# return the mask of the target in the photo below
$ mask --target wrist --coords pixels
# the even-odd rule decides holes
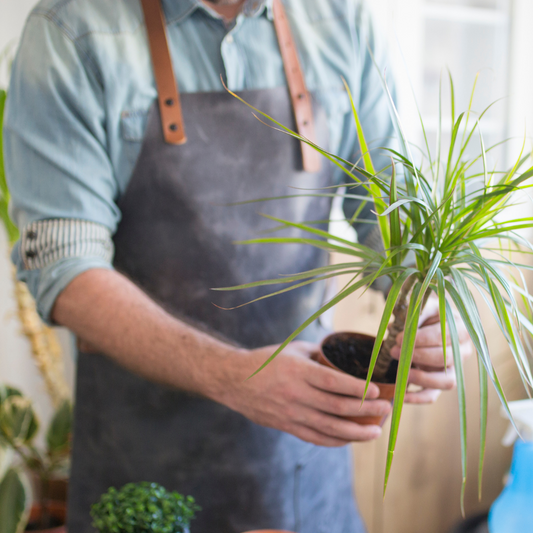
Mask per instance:
[[[227,405],[230,397],[235,391],[236,387],[248,377],[246,362],[250,351],[246,349],[236,347],[229,345],[223,345],[217,350],[213,352],[214,356],[209,364],[203,370],[200,378],[201,384],[201,393],[206,397],[218,403]]]

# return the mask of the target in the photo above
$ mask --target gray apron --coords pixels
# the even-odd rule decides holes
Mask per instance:
[[[301,171],[301,153],[297,141],[260,123],[243,104],[225,92],[182,94],[183,114],[188,136],[186,145],[165,144],[156,101],[151,107],[142,149],[126,193],[118,202],[123,216],[114,240],[116,248],[115,267],[174,315],[236,345],[252,348],[281,342],[317,308],[323,300],[324,287],[317,284],[227,312],[215,306],[233,307],[266,293],[261,289],[222,293],[210,290],[296,272],[327,264],[327,254],[304,245],[234,245],[235,240],[253,238],[276,225],[257,213],[261,212],[292,220],[328,220],[331,200],[324,198],[301,198],[235,206],[224,205],[231,202],[291,194],[289,186],[313,188],[331,185],[331,168],[323,163],[321,172],[311,174]],[[92,532],[89,508],[108,487],[138,481],[156,481],[171,490],[194,496],[202,509],[191,527],[193,533],[240,533],[251,529],[273,528],[305,533],[362,533],[364,529],[353,499],[350,448],[322,448],[304,442],[291,435],[255,424],[228,408],[204,398],[150,382],[122,368],[103,355],[79,353],[74,439],[68,527],[72,533]],[[294,128],[289,92],[284,88],[240,92],[246,101]],[[315,323],[300,338],[315,341],[324,333]],[[317,131],[327,132],[326,116],[315,105]],[[299,235],[291,230],[280,235]]]

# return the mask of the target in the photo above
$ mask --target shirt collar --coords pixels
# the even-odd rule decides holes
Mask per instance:
[[[198,9],[202,9],[213,16],[213,12],[200,0],[162,0],[163,7],[168,24],[183,21]],[[273,0],[246,0],[242,13],[247,17],[255,17],[260,16],[266,9],[266,15],[269,20],[273,20],[273,15],[272,6]]]

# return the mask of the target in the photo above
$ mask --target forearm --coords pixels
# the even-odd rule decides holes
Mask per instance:
[[[366,382],[318,364],[310,357],[319,348],[312,343],[293,342],[273,361],[252,379],[247,380],[274,352],[278,346],[268,346],[252,350],[234,347],[190,326],[168,314],[125,277],[112,270],[92,269],[77,276],[57,298],[52,314],[54,320],[74,332],[82,342],[90,345],[132,371],[150,380],[193,392],[223,404],[259,424],[288,432],[307,441],[327,446],[339,446],[353,440],[370,440],[380,435],[380,429],[375,426],[361,426],[342,417],[349,416],[382,416],[390,411],[390,403],[381,400],[368,401],[378,395],[378,388],[371,383],[364,406],[360,401]]]
[[[92,269],[76,277],[57,298],[52,314],[54,321],[74,332],[82,342],[90,345],[130,370],[150,380],[204,395],[213,398],[220,394],[220,389],[228,379],[227,373],[234,367],[233,362],[239,350],[190,326],[168,314],[130,281],[114,270]]]

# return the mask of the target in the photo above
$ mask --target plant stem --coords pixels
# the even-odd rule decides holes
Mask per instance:
[[[40,523],[39,525],[40,529],[46,529],[51,527],[51,518],[49,506],[49,488],[50,480],[48,475],[43,473],[39,476],[40,484],[40,504],[41,508],[40,519]]]
[[[388,326],[388,335],[383,343],[374,369],[373,376],[376,381],[383,381],[393,360],[390,354],[392,349],[396,344],[397,336],[404,331],[409,303],[409,297],[412,287],[416,280],[415,276],[411,276],[403,286],[393,311],[394,319],[393,323]]]
[[[28,469],[36,473],[39,480],[39,490],[40,506],[39,529],[45,529],[49,528],[51,519],[49,507],[49,486],[50,474],[43,460],[38,452],[33,446],[29,446],[27,451],[12,440],[6,437],[7,442],[20,457]]]

